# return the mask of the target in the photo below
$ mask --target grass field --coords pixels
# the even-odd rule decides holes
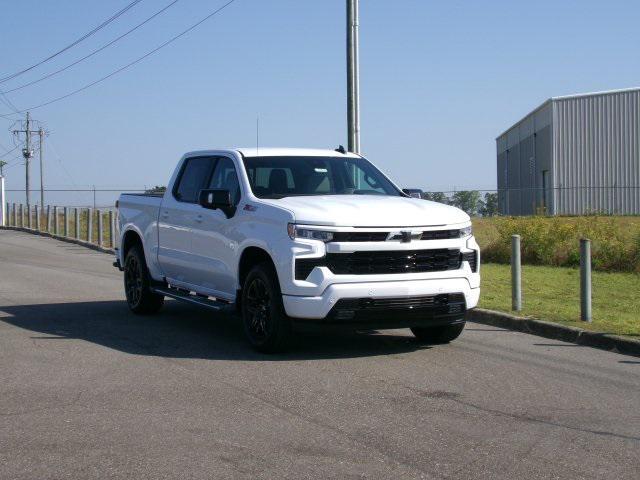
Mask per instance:
[[[560,224],[575,225],[585,220],[590,221],[603,219],[608,220],[617,226],[617,230],[625,237],[632,241],[633,233],[640,230],[640,216],[605,216],[601,217],[593,216],[583,216],[581,217],[516,217],[523,222],[531,222],[537,219],[542,218],[555,223]],[[476,217],[472,219],[474,232],[479,244],[483,247],[485,247],[498,239],[499,235],[499,227],[506,217]]]
[[[592,287],[593,323],[580,322],[579,269],[571,268],[524,265],[522,274],[523,298],[523,310],[519,315],[571,325],[595,331],[640,337],[640,275],[632,273],[618,272],[593,272]],[[481,266],[482,287],[479,307],[511,313],[511,289],[509,265],[487,263]]]

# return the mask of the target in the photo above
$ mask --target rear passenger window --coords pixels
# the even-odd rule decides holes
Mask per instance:
[[[214,164],[214,159],[207,157],[195,157],[187,160],[185,165],[179,178],[179,182],[177,186],[174,190],[174,195],[176,199],[183,202],[197,203],[200,190],[204,189],[211,175]]]

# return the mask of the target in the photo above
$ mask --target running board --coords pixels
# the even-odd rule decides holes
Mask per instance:
[[[206,297],[202,297],[197,295],[193,295],[186,291],[173,288],[163,287],[151,287],[152,291],[158,294],[162,295],[187,303],[193,304],[213,310],[218,311],[223,311],[232,310],[235,304],[219,300],[212,300]]]

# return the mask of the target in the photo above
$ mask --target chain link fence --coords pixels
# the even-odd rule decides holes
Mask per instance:
[[[459,189],[438,191],[432,190],[425,190],[420,193],[421,198],[458,207],[473,216],[489,217],[497,215],[515,216],[530,215],[640,215],[640,187],[614,186],[616,187],[559,187],[543,189],[537,187],[496,189]],[[123,193],[163,192],[165,187],[110,188],[87,187],[83,188],[48,188],[43,191],[33,189],[30,193],[30,205],[41,205],[41,196],[45,197],[45,204],[71,207],[113,210],[118,196]],[[5,201],[11,203],[26,204],[25,189],[6,189]]]
[[[118,232],[117,211],[113,209],[95,209],[90,207],[84,208],[80,207],[27,205],[19,203],[13,203],[7,202],[5,209],[6,214],[5,226],[18,228],[36,232],[43,232],[51,235],[88,243],[100,247],[113,249],[117,247],[119,236]]]
[[[499,215],[516,216],[539,215],[565,215],[570,216],[593,215],[640,215],[640,187],[628,186],[616,186],[612,187],[567,187],[541,188],[537,187],[523,188],[508,188],[492,190],[480,189],[440,191],[423,191],[422,198],[455,206],[463,210],[472,216],[490,216]]]
[[[24,189],[5,189],[5,202],[24,204],[38,205],[42,206],[42,197],[44,197],[44,204],[71,207],[111,209],[115,208],[115,203],[121,193],[141,193],[159,188],[159,187],[148,188],[139,186],[130,188],[125,187],[103,188],[91,187],[57,188],[47,188],[42,191],[39,189],[30,190],[29,201],[28,203]]]

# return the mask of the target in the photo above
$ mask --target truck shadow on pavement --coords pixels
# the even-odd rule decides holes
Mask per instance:
[[[407,330],[382,333],[374,332],[337,332],[297,335],[289,352],[277,355],[265,355],[254,351],[245,341],[241,322],[237,316],[212,312],[169,300],[159,314],[145,316],[134,315],[128,309],[124,301],[97,301],[72,303],[20,305],[0,307],[0,321],[38,333],[31,338],[53,340],[79,339],[131,354],[177,358],[191,358],[215,360],[259,360],[281,361],[348,358],[396,354],[431,348],[418,343]]]

